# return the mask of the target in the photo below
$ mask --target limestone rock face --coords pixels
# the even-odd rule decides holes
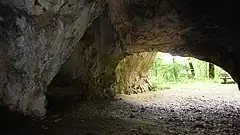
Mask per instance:
[[[85,31],[91,24],[94,19],[101,15],[101,14],[104,9],[106,1],[104,0],[49,0],[2,0],[0,3],[0,99],[11,108],[22,112],[26,114],[32,114],[40,116],[45,113],[45,94],[47,86],[58,72],[60,68],[66,61],[83,35]]]
[[[240,73],[239,71],[240,65],[238,61],[240,55],[238,51],[240,42],[239,35],[240,31],[238,26],[239,22],[238,18],[239,14],[239,9],[236,5],[238,4],[232,0],[225,2],[220,2],[216,0],[211,1],[171,0],[109,0],[108,2],[110,19],[120,37],[124,50],[129,53],[149,51],[150,52],[155,51],[168,52],[179,55],[194,57],[203,60],[208,61],[220,66],[229,72],[235,81],[239,82],[240,78]]]
[[[155,60],[156,54],[155,52],[145,52],[141,53],[137,53],[127,56],[119,62],[119,63],[116,69],[116,74],[117,78],[116,83],[117,83],[117,87],[116,89],[119,94],[136,94],[149,91],[153,88],[152,87],[149,81],[149,71],[152,65],[154,60]]]
[[[67,84],[74,88],[75,92],[84,97],[89,99],[102,98],[106,97],[111,98],[115,96],[116,88],[116,78],[115,71],[120,59],[124,57],[124,53],[120,45],[118,37],[111,23],[106,11],[97,19],[96,19],[86,32],[82,39],[80,40],[70,58],[64,65],[59,72],[59,73],[54,79],[50,87],[58,86],[62,84]]]
[[[238,61],[240,57],[239,18],[239,8],[237,3],[232,0],[221,2],[216,0],[208,1],[176,0],[64,0],[0,0],[0,99],[11,108],[22,112],[26,114],[32,114],[40,116],[45,113],[45,98],[46,88],[63,65],[63,67],[54,80],[74,79],[76,81],[70,81],[79,88],[83,86],[94,95],[100,95],[113,96],[119,81],[115,73],[116,68],[120,61],[126,56],[130,59],[135,57],[140,58],[136,53],[161,51],[179,55],[193,57],[214,63],[219,66],[228,71],[236,82],[240,83],[240,65]],[[122,77],[125,81],[138,82],[133,80],[139,75],[133,73],[131,78],[126,77]],[[135,88],[132,83],[128,83],[122,87],[131,87]]]
[[[108,15],[108,9],[99,18],[94,21],[91,27],[87,30],[69,59],[60,70],[58,74],[54,79],[51,85],[49,91],[56,86],[60,87],[64,87],[65,84],[73,88],[74,93],[85,96],[81,98],[90,98],[90,99],[106,97],[111,97],[115,96],[115,93],[133,94],[145,92],[150,90],[151,86],[148,80],[148,72],[152,63],[155,58],[155,52],[150,52],[131,54],[132,55],[127,54],[122,50],[122,46],[119,42],[119,38],[112,24]]]

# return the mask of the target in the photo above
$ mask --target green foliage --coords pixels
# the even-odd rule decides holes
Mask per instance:
[[[190,83],[194,82],[199,81],[203,82],[208,81],[220,83],[221,82],[220,78],[220,74],[223,70],[219,67],[215,65],[214,64],[215,72],[215,78],[213,79],[209,79],[209,72],[208,67],[209,69],[209,63],[194,58],[184,57],[173,57],[169,54],[167,58],[164,53],[158,53],[156,58],[150,70],[149,69],[150,75],[150,81],[153,87],[153,90],[161,88],[165,88],[170,87],[175,84],[184,83]],[[195,75],[193,77],[189,63],[192,63]]]

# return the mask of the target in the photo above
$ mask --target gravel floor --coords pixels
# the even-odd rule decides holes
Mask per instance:
[[[209,86],[205,88],[200,88],[196,84],[191,87],[180,86],[183,88],[177,88],[161,91],[144,93],[142,94],[127,96],[119,96],[118,100],[112,101],[84,102],[78,102],[74,100],[68,100],[66,99],[53,102],[46,118],[40,121],[16,115],[2,109],[0,112],[0,117],[1,123],[5,123],[0,130],[0,135],[9,135],[22,134],[26,135],[30,134],[43,135],[94,135],[238,135],[240,130],[240,94],[237,89],[237,85],[229,84],[225,85],[209,84]],[[15,116],[10,118],[11,115]]]
[[[206,134],[228,135],[233,134],[240,134],[238,131],[240,131],[240,113],[239,115],[240,107],[240,94],[237,89],[236,85],[219,85],[219,86],[206,89],[193,88],[185,89],[187,88],[179,89],[169,90],[144,94],[136,96],[133,102],[137,103],[140,99],[142,108],[144,108],[144,113],[137,114],[139,117],[143,117],[149,119],[155,120],[160,123],[164,125],[164,133],[169,134]],[[129,96],[127,100],[133,100]]]

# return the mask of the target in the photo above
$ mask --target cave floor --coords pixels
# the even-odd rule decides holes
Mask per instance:
[[[8,111],[8,109],[0,108],[0,119],[1,123],[0,130],[0,135],[182,135],[233,135],[237,135],[240,130],[240,94],[237,89],[237,86],[232,84],[205,84],[206,87],[200,87],[202,84],[196,85],[182,85],[180,89],[179,87],[170,89],[127,96],[119,95],[117,99],[113,101],[78,101],[74,98],[70,96],[66,97],[55,98],[54,102],[50,101],[49,109],[46,117],[40,121],[32,118],[24,117],[18,114]]]

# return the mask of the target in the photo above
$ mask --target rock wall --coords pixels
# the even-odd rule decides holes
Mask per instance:
[[[62,66],[68,59],[76,46],[78,46],[73,55],[80,55],[79,58],[75,56],[70,61],[70,68],[73,72],[72,76],[66,69],[68,64],[63,68],[64,72],[74,78],[78,78],[76,82],[81,82],[85,87],[96,91],[97,95],[112,95],[107,93],[112,93],[108,89],[114,86],[114,72],[120,59],[127,55],[143,52],[154,52],[158,51],[193,57],[214,63],[229,72],[235,81],[240,84],[240,65],[238,61],[240,56],[239,21],[239,8],[237,2],[232,0],[221,2],[216,0],[208,1],[198,1],[186,0],[182,1],[170,0],[72,0],[0,0],[0,99],[12,109],[28,114],[32,114],[40,116],[45,113],[45,95],[47,87]],[[102,18],[98,20],[95,24],[91,25],[94,20],[101,15],[103,11],[106,11]],[[109,20],[105,17],[109,15]]]
[[[47,86],[58,72],[60,68],[66,61],[83,35],[85,31],[91,24],[94,19],[101,15],[102,12],[105,8],[106,0],[96,0],[92,1],[86,0],[58,0],[60,1],[50,0],[0,0],[0,63],[1,67],[0,74],[0,98],[5,104],[9,105],[11,109],[23,112],[23,113],[41,116],[45,114],[45,94]]]
[[[58,74],[52,82],[52,86],[64,87],[60,84],[64,84],[74,88],[78,94],[86,98],[91,99],[102,97],[114,97],[116,92],[122,94],[122,93],[127,94],[140,93],[148,91],[152,88],[148,80],[148,72],[155,57],[156,53],[154,52],[135,53],[131,55],[124,53],[118,41],[119,41],[118,37],[111,23],[108,15],[106,10],[103,15],[94,21],[92,25],[85,34],[78,44],[71,56],[61,69]]]
[[[149,74],[148,74],[151,67],[155,58],[156,54],[155,52],[144,52],[142,53],[136,53],[132,55],[128,56],[127,56],[120,61],[117,68],[116,67],[116,71],[117,81],[116,79],[117,85],[117,89],[116,89],[119,94],[135,94],[139,93],[146,92],[152,89],[152,87],[149,81]]]
[[[124,55],[124,54],[118,41],[118,37],[110,21],[106,11],[104,14],[93,22],[92,26],[88,29],[83,37],[77,45],[69,60],[64,64],[59,73],[55,78],[52,85],[58,86],[61,84],[68,84],[75,89],[78,93],[86,98],[91,99],[107,97],[110,98],[114,97],[116,92],[115,88],[116,84],[116,79],[115,70],[120,60]]]
[[[224,69],[229,72],[235,81],[240,83],[240,74],[239,70],[240,66],[238,59],[240,56],[238,52],[240,40],[239,37],[240,30],[238,28],[239,22],[238,18],[239,14],[239,9],[236,2],[232,0],[223,2],[220,2],[216,0],[208,1],[196,1],[186,0],[182,1],[170,0],[109,0],[108,3],[110,17],[113,25],[120,37],[124,50],[130,53],[147,51],[152,52],[156,51],[167,52],[174,54],[192,57],[211,62],[222,67]]]

